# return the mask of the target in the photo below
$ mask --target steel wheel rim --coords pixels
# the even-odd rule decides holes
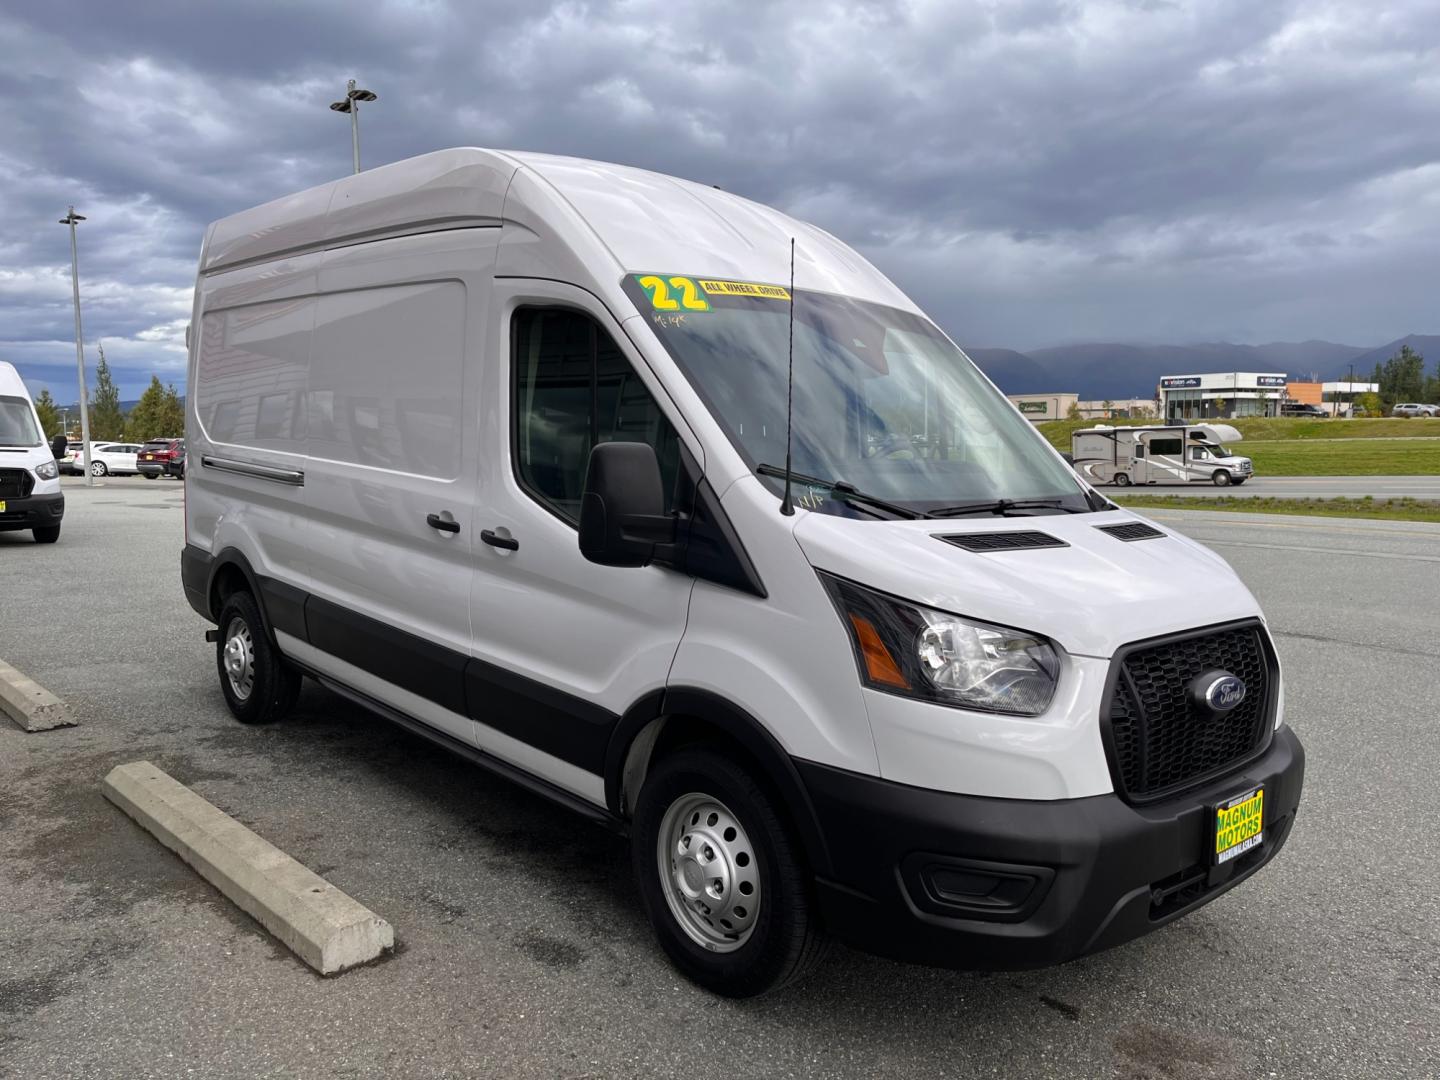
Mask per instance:
[[[232,691],[238,700],[247,700],[253,690],[254,678],[254,642],[249,629],[243,619],[236,617],[230,621],[226,631],[226,639],[222,651],[222,665]]]
[[[677,797],[665,812],[658,833],[656,855],[661,888],[673,917],[691,940],[711,952],[726,953],[742,948],[754,931],[762,898],[760,870],[754,847],[738,817],[714,796],[693,792]]]

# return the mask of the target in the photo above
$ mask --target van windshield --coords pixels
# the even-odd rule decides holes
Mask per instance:
[[[35,424],[33,411],[29,402],[23,398],[15,396],[0,396],[0,446],[17,447],[33,447],[41,445],[41,440]]]
[[[880,517],[828,487],[838,480],[869,496],[921,513],[1000,502],[1053,503],[1053,507],[1026,507],[1024,512],[1075,512],[1093,509],[1076,477],[1011,405],[931,322],[911,312],[828,294],[796,290],[794,298],[793,472],[827,484],[795,484],[795,498],[802,507],[848,516]],[[784,466],[789,342],[789,292],[775,286],[634,274],[623,282],[628,295],[751,468]],[[778,494],[784,481],[765,468],[761,477]]]

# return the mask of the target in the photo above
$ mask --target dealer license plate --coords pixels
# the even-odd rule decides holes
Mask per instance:
[[[1263,844],[1263,788],[1256,788],[1216,807],[1214,861],[1217,865],[1225,863]]]

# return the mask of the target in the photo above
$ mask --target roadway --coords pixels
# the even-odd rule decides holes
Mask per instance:
[[[837,948],[807,983],[754,1002],[710,998],[674,973],[658,951],[637,902],[625,843],[309,685],[289,722],[250,730],[230,719],[217,686],[213,649],[179,591],[180,484],[111,480],[92,490],[67,483],[68,513],[60,543],[37,547],[26,534],[0,534],[0,655],[69,700],[81,727],[30,736],[0,722],[0,896],[7,941],[0,955],[0,1075],[17,1078],[439,1076],[594,1077],[973,1077],[1228,1080],[1239,1077],[1432,1079],[1440,1073],[1440,726],[1440,525],[1153,511],[1229,559],[1265,606],[1285,668],[1287,717],[1308,748],[1307,784],[1294,834],[1277,861],[1233,892],[1148,938],[1053,970],[987,975],[904,966]],[[313,974],[100,796],[97,783],[115,763],[148,758],[393,922],[401,946],[395,957],[327,981]]]
[[[1306,476],[1284,477],[1256,476],[1239,486],[1218,487],[1210,483],[1144,485],[1125,489],[1109,486],[1102,489],[1108,496],[1123,499],[1127,493],[1144,494],[1242,497],[1263,496],[1282,498],[1333,498],[1339,496],[1362,498],[1368,495],[1376,499],[1409,497],[1419,499],[1440,500],[1440,475],[1418,476]]]

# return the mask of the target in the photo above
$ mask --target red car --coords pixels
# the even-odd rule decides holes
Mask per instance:
[[[153,479],[163,475],[184,478],[185,449],[184,440],[176,438],[161,438],[147,441],[137,453],[136,464],[138,471],[148,479]]]

